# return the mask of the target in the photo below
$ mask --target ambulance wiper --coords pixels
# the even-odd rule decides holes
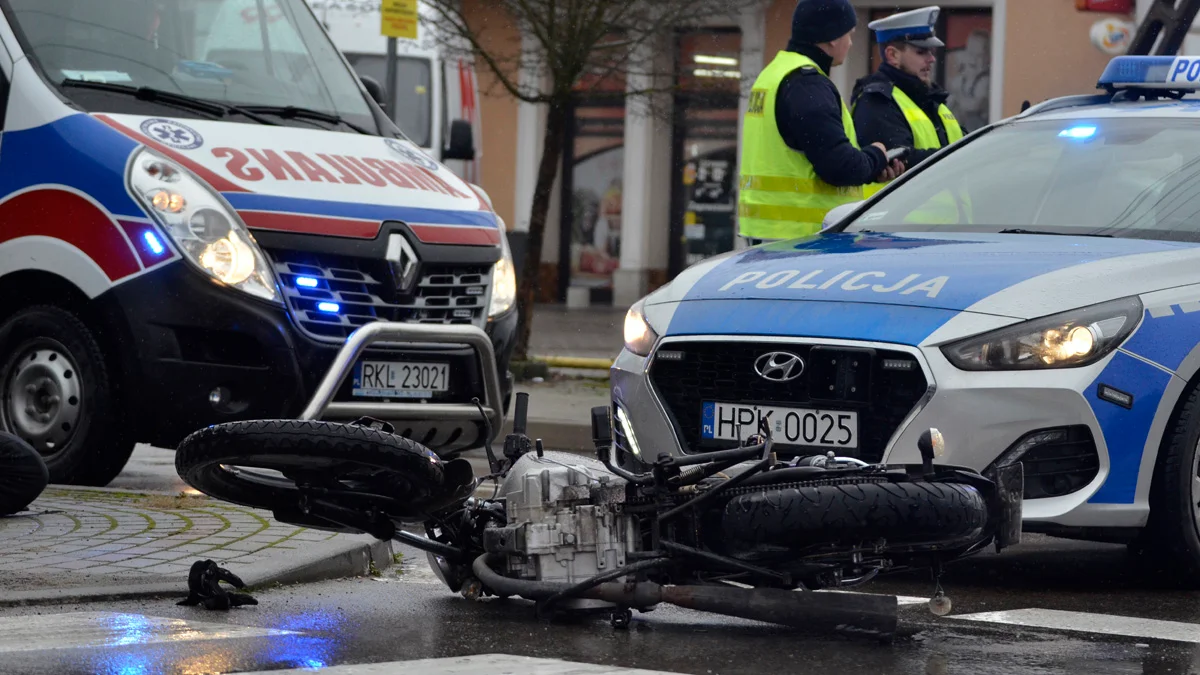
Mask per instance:
[[[1112,238],[1113,235],[1108,234],[1088,233],[1071,233],[1031,230],[1019,228],[1002,229],[998,233],[1005,234],[1023,234],[1046,235],[1069,236],[1084,236],[1095,237]]]
[[[223,118],[232,113],[239,114],[263,125],[280,126],[274,122],[240,106],[162,90],[144,86],[140,87],[110,83],[71,79],[63,79],[60,86],[93,89],[129,95],[143,101],[163,103]]]
[[[342,124],[361,134],[370,135],[377,135],[372,132],[347,120],[339,115],[306,108],[291,106],[276,106],[255,105],[244,108],[255,113],[276,115],[284,119],[307,119],[327,122],[331,124]]]

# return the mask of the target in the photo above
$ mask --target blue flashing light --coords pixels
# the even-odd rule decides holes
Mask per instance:
[[[1111,60],[1098,81],[1098,86],[1111,89],[1148,88],[1178,90],[1200,90],[1200,56],[1119,56]]]
[[[301,276],[296,278],[296,285],[301,287],[310,288],[316,288],[319,283],[317,279],[312,277]]]
[[[321,302],[317,304],[317,309],[322,312],[331,313],[336,313],[340,312],[340,307],[337,303],[331,302]]]
[[[152,253],[156,255],[162,255],[165,251],[165,247],[154,232],[148,230],[144,232],[143,238]]]
[[[1061,137],[1077,139],[1084,139],[1093,137],[1098,129],[1094,126],[1075,126],[1063,130],[1058,135]]]

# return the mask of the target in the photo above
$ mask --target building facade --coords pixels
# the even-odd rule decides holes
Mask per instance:
[[[635,98],[595,96],[577,103],[568,126],[564,155],[553,196],[541,260],[540,300],[575,307],[606,305],[627,306],[695,262],[737,247],[736,198],[739,122],[753,77],[787,43],[795,0],[768,0],[744,13],[735,25],[716,24],[682,29],[655,50],[674,71],[678,86],[668,101],[671,114],[640,115]],[[1023,102],[1095,91],[1095,82],[1115,50],[1098,36],[1116,23],[1128,31],[1152,1],[1139,0],[1132,14],[1079,11],[1074,0],[940,0],[939,34],[947,46],[939,55],[936,79],[951,92],[950,107],[969,130],[1020,112]],[[544,115],[538,106],[517,102],[488,84],[488,72],[481,72],[483,133],[482,182],[509,228],[515,256],[522,258],[542,141]],[[879,54],[867,25],[874,18],[934,3],[927,0],[856,0],[859,22],[850,59],[830,74],[844,96],[878,65]],[[474,21],[489,22],[489,40],[518,44],[521,36],[503,33],[493,5],[482,0],[467,0],[466,6]],[[1200,48],[1199,34],[1190,37],[1184,49]],[[630,89],[645,84],[629,78]]]

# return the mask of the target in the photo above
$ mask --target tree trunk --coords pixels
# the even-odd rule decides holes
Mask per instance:
[[[543,145],[543,150],[531,210],[527,245],[517,297],[519,322],[518,336],[513,355],[513,360],[520,361],[528,360],[528,351],[536,293],[539,285],[543,243],[550,202],[562,154],[567,110],[566,102],[549,103]]]

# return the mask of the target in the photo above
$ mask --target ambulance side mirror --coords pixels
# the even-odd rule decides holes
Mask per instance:
[[[379,82],[372,77],[365,75],[360,75],[360,79],[368,93],[375,101],[379,105],[385,110],[387,110],[387,105],[385,100],[386,96],[383,88]]]
[[[473,161],[476,156],[473,131],[471,123],[465,120],[459,119],[451,122],[448,145],[443,152],[442,160],[456,160]]]
[[[864,202],[861,201],[840,205],[830,210],[825,216],[822,223],[822,229],[824,230],[840,223],[846,217]]]

